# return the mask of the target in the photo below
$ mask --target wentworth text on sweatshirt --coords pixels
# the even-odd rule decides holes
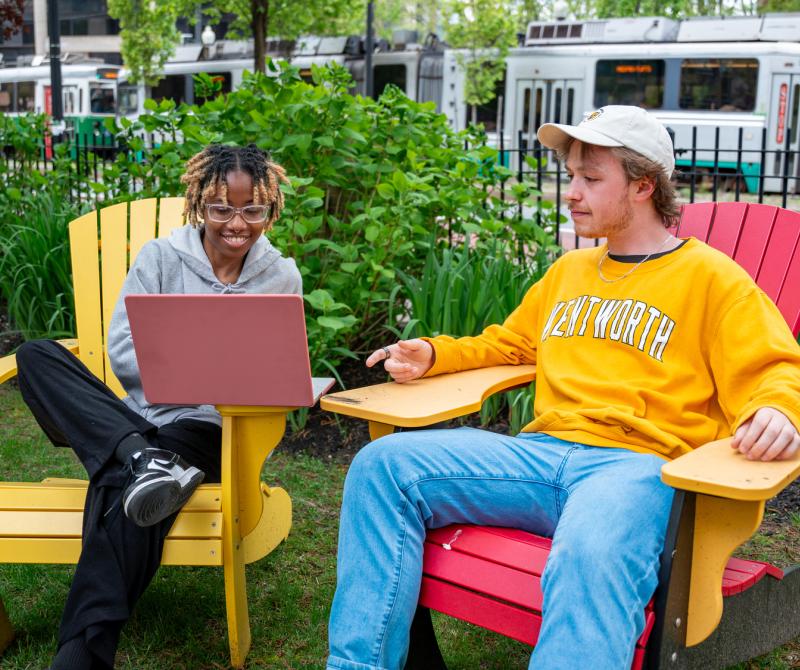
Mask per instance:
[[[519,307],[500,325],[488,326],[480,336],[454,339],[445,335],[429,339],[435,350],[435,363],[426,376],[500,364],[537,364],[534,420],[523,429],[589,445],[622,447],[671,459],[712,440],[728,436],[760,407],[771,406],[783,412],[800,431],[800,349],[776,306],[733,259],[692,238],[676,251],[646,262],[615,283],[602,282],[596,269],[606,246],[567,252],[528,292]],[[630,272],[632,265],[607,258],[603,262],[603,274],[610,280]]]

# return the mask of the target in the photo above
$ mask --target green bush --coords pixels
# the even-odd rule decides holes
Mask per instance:
[[[50,145],[51,158],[45,161],[47,148],[43,142],[47,118],[43,115],[0,116],[0,145],[4,152],[4,159],[0,162],[0,294],[14,327],[27,339],[38,337],[63,337],[74,335],[74,312],[67,228],[67,223],[81,212],[69,202],[82,191],[66,145]],[[84,194],[90,189],[85,179],[82,186]]]
[[[297,260],[303,274],[308,313],[307,321],[316,372],[331,370],[348,353],[365,351],[381,340],[397,282],[397,270],[412,274],[421,267],[427,252],[438,244],[468,234],[516,241],[520,245],[540,246],[542,231],[530,220],[513,216],[520,201],[530,206],[537,194],[530,183],[514,184],[507,202],[496,196],[499,181],[512,175],[508,169],[495,164],[496,151],[483,145],[477,132],[454,133],[432,104],[409,101],[398,89],[390,87],[378,101],[348,95],[349,74],[340,66],[313,70],[316,86],[302,82],[295,68],[283,64],[279,72],[274,65],[268,75],[248,75],[239,90],[197,106],[148,102],[149,113],[133,123],[123,119],[114,133],[132,151],[120,154],[114,166],[104,173],[104,187],[112,197],[126,199],[135,187],[138,196],[180,194],[179,179],[185,159],[210,142],[253,143],[270,151],[291,176],[284,215],[270,235],[277,247]],[[158,142],[149,150],[142,137],[153,135]],[[464,150],[465,141],[477,148]]]
[[[67,225],[79,212],[64,199],[58,200],[45,191],[33,196],[28,195],[17,200],[18,213],[7,210],[4,224],[0,230],[0,295],[5,301],[10,319],[26,339],[42,337],[67,337],[75,334],[73,297]]]
[[[391,87],[377,101],[347,94],[349,75],[341,66],[313,70],[315,85],[302,82],[295,67],[270,65],[270,73],[247,75],[240,89],[194,106],[146,102],[148,112],[134,122],[124,119],[107,122],[120,147],[113,162],[102,167],[100,184],[78,178],[68,150],[59,146],[53,172],[45,178],[33,170],[16,192],[0,201],[0,214],[21,213],[20,205],[32,202],[27,196],[49,192],[56,203],[75,195],[90,208],[97,197],[106,204],[136,198],[179,195],[184,191],[179,180],[188,158],[211,142],[254,144],[271,151],[275,160],[285,166],[291,178],[284,215],[269,235],[277,248],[296,259],[303,275],[309,339],[315,374],[330,374],[344,357],[360,354],[384,340],[388,314],[397,312],[399,272],[407,279],[422,274],[428,254],[468,237],[486,245],[494,239],[519,263],[552,245],[546,232],[518,211],[532,212],[538,194],[529,181],[508,186],[506,200],[499,197],[501,181],[511,178],[513,172],[497,163],[496,150],[486,146],[479,130],[455,133],[431,103],[410,102],[398,89]],[[30,279],[18,288],[8,283],[16,271],[8,259],[1,278],[3,295],[11,295],[19,304],[34,303],[42,288]],[[28,220],[45,229],[30,248],[45,256],[44,240],[51,240],[53,253],[64,240],[53,234],[54,221],[42,222],[33,205]],[[67,299],[68,279],[55,272],[50,279],[53,295]],[[35,148],[28,136],[42,131],[37,119],[16,143]],[[451,333],[464,329],[456,322],[468,318],[476,323],[487,315],[461,316],[453,310]],[[50,325],[60,332],[70,326],[58,316]],[[548,210],[544,219],[550,222],[555,210]],[[28,333],[40,328],[22,327]],[[0,173],[8,181],[10,172]]]

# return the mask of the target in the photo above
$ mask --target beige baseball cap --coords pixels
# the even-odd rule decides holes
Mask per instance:
[[[574,126],[564,124],[546,123],[538,129],[537,136],[540,142],[545,146],[558,151],[562,150],[570,137],[588,144],[606,147],[625,147],[643,155],[661,166],[667,175],[671,176],[675,166],[673,144],[670,136],[663,124],[653,116],[639,106],[607,105],[587,114],[583,121]]]

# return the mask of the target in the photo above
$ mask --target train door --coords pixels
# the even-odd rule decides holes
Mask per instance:
[[[766,174],[778,178],[768,180],[764,190],[783,191],[782,178],[788,176],[788,191],[800,194],[800,71],[783,73],[773,74],[772,79],[770,109],[767,136]]]
[[[544,123],[554,123],[575,124],[580,120],[582,111],[579,107],[583,82],[579,79],[521,79],[516,82],[516,94],[517,106],[515,122],[515,128],[522,133],[522,139],[527,147],[532,147],[536,137],[536,131]]]

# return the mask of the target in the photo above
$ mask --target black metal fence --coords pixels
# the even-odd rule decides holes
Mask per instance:
[[[762,128],[759,147],[744,147],[744,128],[738,128],[738,140],[735,146],[721,146],[719,126],[714,129],[714,142],[712,146],[697,145],[698,128],[694,126],[691,132],[691,144],[685,147],[675,146],[676,169],[675,178],[682,202],[713,201],[720,199],[764,203],[767,198],[772,203],[787,207],[791,196],[797,195],[800,204],[800,152],[789,143],[793,136],[792,129],[786,128],[784,146],[779,149],[768,149],[766,128]],[[531,143],[520,130],[514,147],[506,147],[500,133],[498,150],[499,162],[515,171],[515,180],[532,179],[536,187],[543,195],[537,196],[537,205],[546,199],[560,204],[568,176],[554,152],[544,147],[535,138]],[[557,240],[563,243],[564,233],[558,215],[550,222]],[[534,215],[540,225],[544,223],[542,207],[537,207]],[[719,160],[722,155],[735,156],[735,160]],[[501,184],[501,195],[505,199],[506,181]],[[698,156],[712,156],[711,160],[698,160]],[[523,206],[519,205],[517,215],[523,217]],[[526,157],[534,158],[532,166],[526,161]]]
[[[772,203],[787,207],[791,196],[800,195],[800,151],[789,144],[793,129],[786,128],[784,147],[768,149],[766,127],[761,131],[760,146],[744,145],[744,129],[738,128],[738,143],[734,146],[720,146],[720,127],[715,128],[713,146],[698,146],[698,127],[693,127],[690,146],[676,146],[676,180],[683,201],[710,200],[745,200],[762,203],[767,199]],[[129,160],[145,161],[146,152],[136,152],[115,143],[113,137],[106,132],[78,133],[72,131],[59,138],[71,166],[66,176],[82,188],[67,188],[68,198],[96,201],[115,195],[87,187],[87,182],[103,183],[103,177],[120,152],[125,152]],[[505,199],[509,181],[531,180],[542,195],[537,197],[537,205],[546,200],[558,204],[551,212],[557,212],[568,177],[553,152],[519,132],[515,146],[506,146],[501,133],[497,150],[497,162],[513,170],[515,176],[499,183],[500,196]],[[42,138],[37,156],[23,155],[12,147],[0,147],[0,162],[6,170],[36,170],[45,174],[54,172],[54,152],[51,138]],[[570,234],[569,225],[563,227],[557,214],[549,222],[558,241],[563,243],[564,233]],[[124,188],[128,192],[137,192],[144,185],[130,174]],[[540,225],[546,223],[547,214],[542,207],[536,206],[532,214]],[[525,215],[524,206],[519,204],[516,214],[520,218]],[[157,138],[145,138],[145,146],[152,147]],[[531,166],[526,160],[527,156],[533,159]]]
[[[36,171],[45,176],[62,179],[66,187],[62,191],[71,202],[91,202],[94,206],[100,201],[116,195],[113,191],[107,194],[103,189],[92,188],[90,183],[103,184],[105,176],[120,154],[125,154],[128,161],[136,160],[143,164],[146,152],[136,151],[118,143],[109,132],[79,132],[69,129],[59,137],[44,135],[38,142],[35,150],[0,144],[0,171],[6,174],[12,173],[25,174]],[[143,187],[143,180],[127,173],[125,188],[127,192],[136,192]],[[148,148],[153,146],[154,139],[151,135],[145,142]]]

